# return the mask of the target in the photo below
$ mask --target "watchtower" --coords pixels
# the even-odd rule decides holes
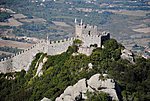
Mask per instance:
[[[76,37],[82,37],[82,35],[90,35],[88,36],[94,35],[98,35],[97,26],[95,26],[87,24],[83,24],[82,18],[79,24],[75,18],[75,33]]]

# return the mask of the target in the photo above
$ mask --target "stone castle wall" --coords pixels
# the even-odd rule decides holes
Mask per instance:
[[[74,37],[66,39],[57,41],[51,41],[49,45],[48,43],[48,49],[47,54],[50,55],[54,55],[62,53],[66,51],[67,51],[68,47],[72,45],[72,44],[75,39]]]
[[[90,47],[90,45],[98,44],[96,45],[99,47],[101,47],[101,36],[95,35],[83,35],[78,39],[81,39],[83,42],[82,46],[85,47]]]
[[[83,42],[82,46],[85,47],[90,47],[92,45],[97,44],[97,47],[101,47],[104,41],[106,41],[106,40],[110,39],[110,35],[109,32],[102,32],[101,34],[97,35],[88,35],[84,34],[77,38],[79,39],[83,41]]]
[[[42,52],[47,53],[49,55],[54,55],[59,54],[66,51],[68,48],[68,46],[72,45],[73,41],[76,38],[70,38],[66,39],[57,41],[41,41],[38,43],[27,49],[15,54],[10,57],[5,58],[0,60],[0,72],[6,73],[7,72],[21,71],[23,69],[27,71],[28,70],[31,63],[37,53]]]
[[[57,41],[51,41],[41,40],[40,42],[25,50],[23,50],[23,51],[13,55],[13,56],[5,58],[0,60],[0,72],[6,73],[7,72],[21,71],[23,69],[28,70],[30,66],[32,61],[37,53],[41,52],[46,53],[49,55],[53,55],[60,54],[64,52],[68,49],[68,47],[72,45],[72,44],[75,39],[75,37],[70,38]],[[76,24],[75,27],[75,32],[76,38],[81,39],[83,42],[82,47],[80,47],[79,52],[85,54],[89,55],[92,51],[93,50],[89,47],[92,45],[97,45],[97,47],[101,47],[104,41],[109,39],[110,37],[109,33],[106,32],[98,33],[97,26],[86,25],[81,22],[80,24]]]
[[[88,24],[87,25],[83,25],[83,27],[82,31],[83,29],[82,34],[87,35],[87,34],[90,35],[97,35],[97,26],[93,26]]]
[[[83,24],[81,20],[81,23],[77,24],[76,22],[75,25],[75,30],[76,36],[77,38],[82,40],[83,42],[82,46],[85,47],[90,47],[92,45],[97,44],[97,47],[101,47],[101,46],[106,39],[107,41],[110,37],[109,33],[107,32],[103,32],[99,33],[97,27],[98,26],[95,26],[87,24]]]
[[[83,35],[79,38],[77,38],[82,40],[82,43],[83,41],[81,48],[80,46],[78,52],[81,53],[88,55],[88,56],[91,55],[92,51],[93,51],[94,47],[91,47],[96,45],[96,47],[102,47],[102,46],[104,42],[105,41],[109,39],[110,37],[109,33],[105,32],[104,32],[100,35]]]

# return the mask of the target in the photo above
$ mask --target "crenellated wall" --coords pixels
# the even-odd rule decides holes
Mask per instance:
[[[64,39],[65,40],[53,41],[47,41],[43,40],[29,48],[22,51],[13,55],[10,57],[5,58],[0,60],[0,72],[6,73],[7,72],[21,71],[23,69],[28,70],[31,63],[34,58],[34,57],[37,53],[42,52],[47,53],[49,55],[54,55],[59,54],[66,51],[68,48],[68,46],[72,45],[74,39],[75,39],[73,36],[72,38]]]
[[[101,34],[97,35],[93,35],[83,34],[79,37],[77,38],[81,40],[82,40],[83,44],[82,42],[82,46],[80,46],[78,52],[81,53],[85,54],[89,56],[92,52],[92,51],[94,48],[90,46],[95,46],[96,44],[96,47],[101,47],[104,42],[105,41],[109,39],[110,39],[110,35],[109,32],[102,32]]]
[[[89,47],[92,45],[97,45],[97,47],[101,47],[104,41],[109,39],[110,38],[110,34],[107,32],[103,32],[99,34],[97,31],[97,26],[93,26],[86,24],[88,25],[83,24],[81,20],[81,23],[75,25],[75,37],[70,38],[56,41],[40,40],[41,41],[31,47],[13,55],[10,57],[5,58],[0,60],[0,72],[6,73],[7,72],[22,71],[20,70],[25,69],[27,72],[30,66],[32,61],[37,53],[41,52],[46,53],[49,55],[53,55],[60,54],[64,52],[68,49],[68,47],[72,45],[72,44],[75,39],[76,38],[81,39],[83,42],[82,47],[79,48],[79,52],[85,54],[90,55],[92,51],[92,48]]]
[[[50,44],[48,44],[48,50],[47,54],[50,55],[54,55],[59,54],[66,51],[68,48],[68,47],[72,45],[72,44],[75,39],[75,37],[71,37],[73,38],[63,39],[65,40],[54,41],[50,41]]]
[[[82,46],[85,47],[90,47],[92,45],[97,44],[98,47],[102,47],[101,46],[106,39],[107,41],[110,37],[109,33],[108,32],[104,32],[100,33],[98,31],[97,26],[95,26],[87,24],[83,24],[81,19],[81,23],[78,24],[76,21],[75,26],[75,34],[77,38],[82,40],[83,42]]]
[[[97,26],[87,24],[83,24],[82,22],[79,24],[76,23],[75,26],[75,30],[76,36],[80,36],[79,37],[82,35],[98,35],[98,30]]]

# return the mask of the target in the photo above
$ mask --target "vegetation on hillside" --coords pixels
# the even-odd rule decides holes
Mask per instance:
[[[4,22],[5,21],[12,16],[8,13],[6,12],[0,12],[0,22]]]
[[[92,92],[94,93],[90,92],[87,92],[87,100],[85,101],[110,101],[109,96],[109,95],[103,92]]]
[[[16,48],[5,46],[1,47],[0,46],[0,51],[8,52],[13,53],[17,53],[21,51],[22,51],[22,49],[18,49],[16,46]]]
[[[73,44],[78,46],[82,44],[83,43],[82,40],[78,39],[75,39],[73,43]]]
[[[77,56],[72,56],[72,53],[76,52],[77,47],[73,46],[70,46],[67,51],[61,54],[53,56],[48,56],[45,54],[41,53],[37,54],[31,65],[30,69],[27,73],[23,70],[20,72],[10,73],[4,74],[0,74],[0,99],[3,101],[38,101],[45,97],[52,99],[52,101],[61,94],[63,93],[67,86],[73,85],[79,80],[83,78],[87,78],[88,79],[93,75],[96,73],[108,73],[110,77],[114,79],[118,84],[120,86],[122,95],[122,99],[128,101],[146,101],[150,100],[150,59],[144,59],[138,56],[135,60],[135,64],[131,64],[130,62],[126,60],[122,60],[120,57],[123,46],[117,43],[117,41],[113,39],[110,39],[104,43],[104,49],[100,48],[95,49],[91,55],[87,56],[83,54],[75,55]],[[34,77],[35,73],[35,66],[41,55],[47,57],[48,59],[46,63],[44,64],[43,68],[44,74],[40,77]],[[97,99],[103,99],[107,98],[108,95],[104,94],[99,94],[98,92],[95,96],[95,94],[89,94],[88,96],[89,100],[86,101],[88,101],[91,99],[96,99],[91,101],[97,101]],[[93,69],[89,69],[88,67],[88,63],[92,63],[93,65]],[[101,100],[104,101],[106,100]]]

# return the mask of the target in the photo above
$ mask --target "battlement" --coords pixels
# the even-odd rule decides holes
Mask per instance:
[[[91,37],[91,38],[94,37],[92,38],[97,37],[102,37],[99,35],[89,35],[83,34],[82,37],[88,37],[86,38]]]
[[[93,26],[88,24],[81,24],[83,25],[80,24],[76,25],[75,29],[76,31],[75,30],[76,36],[80,36],[84,34],[89,35],[98,35],[98,33],[97,26]]]
[[[30,47],[19,52],[12,55],[8,57],[6,57],[0,60],[0,62],[4,62],[8,60],[10,60],[15,57],[23,54],[28,52],[29,51],[33,49],[34,51],[35,48],[39,49],[37,47],[42,45],[43,44],[47,45],[50,44],[53,45],[57,44],[61,43],[59,44],[66,42],[75,40],[75,37],[70,37],[72,38],[67,38],[62,40],[50,41],[48,41],[48,44],[47,44],[47,40],[41,40],[37,43]]]
[[[76,27],[82,27],[84,29],[96,29],[97,31],[97,26],[88,24],[77,24]]]
[[[94,37],[92,38],[96,37],[100,37],[107,36],[111,33],[104,31],[103,32],[98,34],[99,35],[94,35],[84,34],[83,33],[81,37]]]
[[[103,31],[101,35],[104,36],[106,36],[110,34],[109,32]]]
[[[9,57],[6,57],[0,60],[0,62],[3,62],[11,59],[19,55],[26,53],[31,50],[35,48],[37,48],[37,46],[39,46],[41,44],[47,44],[47,42],[46,40],[42,40],[32,46],[26,49],[14,54]],[[48,43],[52,45],[53,45],[66,42],[75,40],[77,38],[73,37],[70,37],[72,38],[67,38],[62,40],[50,41]],[[103,32],[102,35],[85,35],[87,34],[82,35],[82,37],[86,38],[90,37],[88,38],[97,38],[103,36],[108,35],[108,32]]]
[[[62,40],[50,41],[48,42],[51,44],[55,44],[62,43],[75,40],[75,37],[70,37],[72,38],[67,38]]]
[[[48,40],[48,38],[47,36],[47,40],[43,40],[43,39],[38,42],[30,47],[12,55],[9,57],[4,58],[0,60],[0,71],[4,72],[4,73],[8,72],[17,71],[21,71],[22,69],[26,70],[30,67],[31,63],[33,60],[36,54],[40,52],[46,53],[49,55],[55,55],[60,54],[66,51],[67,51],[68,47],[72,45],[74,40],[77,38],[81,39],[83,42],[82,47],[80,47],[79,52],[84,54],[89,55],[92,53],[92,45],[97,45],[97,47],[101,47],[104,41],[109,39],[110,37],[110,36],[109,32],[102,32],[98,33],[97,26],[93,26],[88,24],[84,24],[83,25],[82,20],[80,24],[75,23],[75,36],[77,37],[66,38],[61,40],[51,41],[53,40]]]

